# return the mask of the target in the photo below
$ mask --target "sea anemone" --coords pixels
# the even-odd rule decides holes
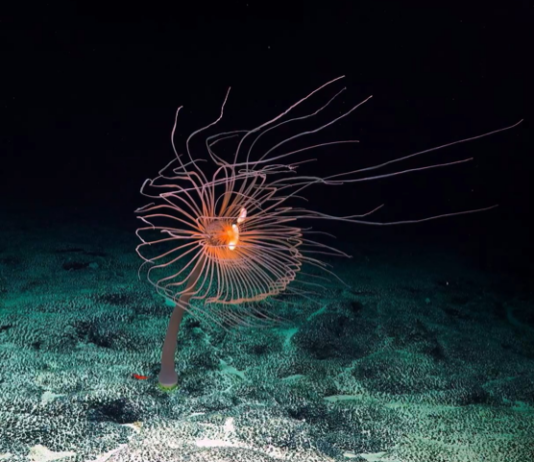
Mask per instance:
[[[299,167],[308,160],[297,161],[295,155],[343,144],[355,144],[357,140],[340,140],[286,150],[296,140],[318,132],[346,117],[372,97],[367,98],[332,120],[309,130],[297,132],[260,151],[258,141],[268,133],[284,127],[282,131],[317,115],[332,103],[346,88],[341,89],[323,105],[311,113],[291,118],[284,117],[318,92],[342,78],[338,77],[319,87],[275,117],[252,129],[229,131],[207,135],[207,131],[221,120],[230,90],[226,93],[219,116],[216,120],[190,134],[185,143],[185,155],[179,154],[174,142],[177,121],[181,106],[176,112],[171,138],[175,158],[161,170],[156,178],[144,180],[141,190],[142,194],[157,201],[135,210],[145,225],[136,231],[141,241],[136,250],[148,268],[148,279],[160,294],[175,304],[164,343],[159,381],[163,389],[172,389],[177,383],[174,361],[176,338],[184,310],[224,326],[246,322],[251,316],[262,320],[273,319],[257,307],[258,302],[286,291],[305,296],[307,292],[303,285],[294,284],[304,264],[319,268],[327,275],[336,276],[318,256],[322,254],[347,256],[344,252],[319,242],[301,222],[308,219],[331,220],[377,225],[386,225],[426,221],[453,215],[483,211],[494,207],[456,212],[410,221],[387,223],[371,221],[368,217],[383,205],[359,215],[335,216],[295,206],[304,190],[315,184],[336,185],[379,179],[467,162],[473,158],[373,175],[371,171],[453,145],[477,139],[512,127],[505,128],[422,151],[367,168],[322,177],[299,174]],[[192,140],[203,135],[204,158],[192,154]],[[217,152],[220,146],[232,143],[233,159],[227,161]],[[321,282],[304,282],[310,286]]]

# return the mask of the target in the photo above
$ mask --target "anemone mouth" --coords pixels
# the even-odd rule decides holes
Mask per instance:
[[[371,221],[368,217],[378,211],[384,204],[357,215],[333,216],[293,205],[302,199],[301,193],[314,184],[340,185],[380,179],[469,162],[472,158],[378,174],[370,173],[378,169],[451,146],[473,140],[515,127],[519,122],[510,126],[401,157],[373,166],[323,177],[299,173],[300,166],[311,159],[296,161],[294,156],[327,149],[352,147],[359,141],[350,139],[303,146],[287,150],[287,146],[291,146],[345,118],[371,98],[367,98],[329,121],[306,131],[296,132],[260,152],[258,140],[281,127],[290,128],[295,122],[309,120],[329,106],[346,88],[341,89],[314,112],[291,118],[285,116],[320,91],[338,81],[341,77],[326,82],[277,116],[252,129],[206,134],[222,119],[229,93],[228,89],[218,119],[189,135],[185,143],[185,156],[177,153],[174,138],[180,106],[177,111],[171,137],[175,158],[160,171],[157,177],[145,180],[140,192],[155,201],[135,211],[144,225],[135,231],[141,242],[135,250],[144,261],[140,269],[147,268],[148,280],[161,295],[178,303],[181,295],[187,291],[196,302],[192,315],[205,317],[219,324],[238,322],[255,311],[255,307],[243,306],[286,291],[302,296],[324,289],[322,276],[299,285],[294,283],[304,264],[310,265],[339,280],[321,256],[349,256],[343,252],[312,239],[312,231],[300,225],[301,220],[330,220],[379,226],[421,222],[451,216],[488,210],[496,206],[450,213],[409,221],[389,222]],[[193,156],[191,141],[204,133],[203,145],[207,159]],[[228,161],[216,152],[220,144],[233,142],[233,158]],[[208,177],[205,166],[206,160],[214,173]]]
[[[237,225],[230,222],[232,221],[224,220],[219,220],[215,219],[206,226],[205,231],[205,236],[206,244],[214,249],[227,248],[230,250],[234,250],[239,240],[239,229]]]

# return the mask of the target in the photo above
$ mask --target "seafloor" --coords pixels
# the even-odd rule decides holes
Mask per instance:
[[[6,213],[0,217],[0,461],[214,461],[270,461],[315,462],[338,461],[409,462],[525,462],[534,460],[534,318],[532,280],[511,263],[517,258],[495,250],[484,262],[462,245],[462,236],[445,244],[438,239],[416,240],[400,231],[376,235],[355,229],[353,242],[338,243],[355,258],[333,261],[336,273],[347,283],[327,282],[311,300],[287,296],[271,302],[271,309],[291,323],[264,329],[239,329],[237,333],[204,326],[188,314],[180,331],[177,356],[180,390],[168,395],[155,387],[160,350],[171,309],[137,273],[140,261],[134,250],[137,242],[131,228],[101,221],[82,212],[63,219],[45,214]]]

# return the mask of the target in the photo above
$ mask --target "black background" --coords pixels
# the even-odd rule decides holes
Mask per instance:
[[[176,3],[170,9],[147,4],[141,8],[113,3],[104,8],[44,4],[24,11],[3,10],[0,19],[1,58],[0,207],[30,216],[96,220],[123,219],[122,225],[135,228],[133,209],[146,202],[138,193],[144,178],[151,177],[172,158],[170,132],[176,107],[184,105],[176,134],[179,148],[189,132],[214,120],[228,86],[233,86],[221,130],[253,127],[274,116],[319,85],[339,75],[347,75],[345,81],[318,97],[317,105],[344,85],[348,90],[330,109],[333,116],[373,94],[373,99],[335,127],[313,138],[313,142],[352,138],[361,140],[355,149],[338,148],[317,154],[316,173],[351,170],[526,120],[513,130],[399,165],[413,167],[475,156],[473,163],[361,185],[309,190],[310,206],[335,214],[359,213],[385,202],[386,206],[375,218],[382,221],[417,218],[500,203],[497,211],[414,226],[389,228],[388,233],[407,233],[419,238],[431,235],[513,248],[517,254],[531,255],[532,173],[532,56],[534,7],[527,0],[497,3],[406,2],[259,2],[251,1]],[[336,226],[335,234],[356,239],[361,230],[350,225]],[[51,218],[42,226],[54,226]]]

